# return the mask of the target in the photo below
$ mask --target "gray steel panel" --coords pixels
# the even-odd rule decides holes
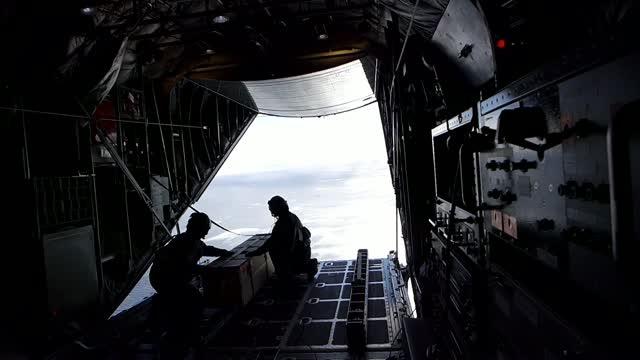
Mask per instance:
[[[472,86],[479,86],[485,83],[493,77],[495,72],[495,63],[491,35],[482,13],[474,4],[478,4],[467,0],[451,0],[448,5],[433,36],[432,41],[444,54],[448,60],[462,72],[469,81]],[[471,49],[468,55],[464,57],[464,48]]]
[[[98,284],[93,227],[89,225],[55,233],[43,235],[43,246],[48,292],[49,309],[56,312],[81,310],[86,306],[94,304],[98,301]]]

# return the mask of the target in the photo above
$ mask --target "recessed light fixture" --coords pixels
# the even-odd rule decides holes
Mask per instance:
[[[223,24],[228,22],[230,18],[224,15],[218,15],[213,18],[213,22],[217,24]]]
[[[327,40],[329,37],[326,27],[324,24],[314,25],[314,31],[317,39],[320,40]]]

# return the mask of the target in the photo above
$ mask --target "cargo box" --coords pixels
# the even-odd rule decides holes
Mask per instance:
[[[203,275],[203,281],[204,295],[208,306],[223,306],[246,305],[263,286],[274,272],[274,267],[268,254],[247,258],[245,254],[249,251],[254,250],[268,239],[268,235],[261,235],[252,237],[232,250],[235,254],[230,257],[218,259],[208,265]]]

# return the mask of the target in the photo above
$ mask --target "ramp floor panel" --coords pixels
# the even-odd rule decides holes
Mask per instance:
[[[346,320],[350,301],[352,273],[354,261],[329,261],[319,263],[319,272],[311,282],[306,282],[301,276],[292,287],[282,288],[272,279],[255,297],[249,305],[239,311],[209,344],[210,351],[215,351],[219,354],[274,351],[279,352],[277,359],[288,359],[283,354],[293,352],[289,359],[304,359],[300,354],[335,354],[325,358],[330,359],[348,358]],[[372,353],[384,348],[392,352],[399,351],[401,347],[399,336],[401,318],[397,314],[404,313],[396,309],[407,303],[406,299],[397,300],[407,294],[397,290],[401,277],[393,262],[388,259],[369,259],[367,297],[367,317],[366,328],[367,352]]]
[[[205,309],[202,322],[204,343],[197,349],[199,359],[297,359],[350,359],[346,326],[350,305],[362,306],[362,302],[350,304],[355,260],[319,262],[319,273],[309,281],[304,274],[285,285],[272,276],[261,287],[257,287],[248,304]],[[386,359],[390,356],[401,352],[403,342],[401,328],[403,316],[411,313],[407,292],[400,270],[395,266],[394,255],[386,259],[368,259],[366,271],[366,292],[357,298],[364,300],[366,345],[365,354],[359,359]],[[161,353],[155,334],[148,339],[138,338],[134,358]],[[144,314],[139,316],[128,312],[143,319]]]

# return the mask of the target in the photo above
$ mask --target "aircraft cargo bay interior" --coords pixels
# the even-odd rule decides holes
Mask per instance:
[[[117,0],[26,1],[6,0],[0,6],[0,126],[2,130],[4,230],[1,264],[0,358],[21,359],[532,359],[626,359],[640,356],[635,341],[640,304],[639,253],[640,224],[635,206],[640,204],[639,132],[640,98],[639,8],[633,0],[578,1],[476,0]],[[288,192],[286,186],[302,181],[295,166],[304,166],[316,194],[303,204],[298,194],[310,194],[310,187]],[[233,154],[242,153],[244,167],[260,169],[269,175],[225,177],[225,171],[240,168]],[[332,200],[342,195],[332,191],[357,172],[358,181],[349,182],[351,207]],[[378,166],[357,168],[345,159],[376,159]],[[325,176],[311,157],[341,170]],[[145,284],[151,292],[129,302],[137,284]],[[234,186],[232,191],[214,192],[218,180]],[[266,182],[280,185],[268,194],[257,190]],[[306,139],[292,129],[306,122]],[[244,150],[247,141],[257,141],[252,153]],[[332,222],[340,223],[325,241]]]

